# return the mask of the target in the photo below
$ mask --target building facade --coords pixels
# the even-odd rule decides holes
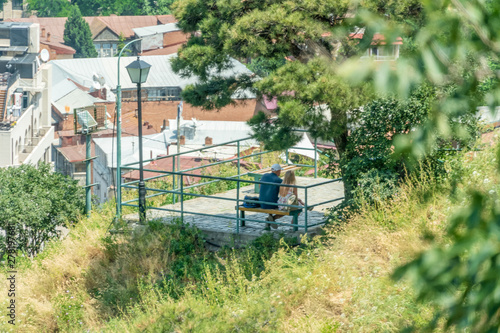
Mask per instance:
[[[39,25],[26,23],[11,23],[1,22],[0,27],[0,77],[0,167],[13,166],[29,163],[34,164],[51,161],[51,146],[54,136],[54,132],[51,123],[51,106],[50,98],[52,86],[52,65],[41,62],[38,56],[39,50]]]

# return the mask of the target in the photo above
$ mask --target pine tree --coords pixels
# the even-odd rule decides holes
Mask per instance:
[[[92,41],[92,35],[88,23],[84,20],[78,7],[75,4],[72,8],[71,13],[65,24],[64,39],[65,44],[72,47],[76,50],[74,57],[77,58],[84,58],[97,57],[98,55]]]

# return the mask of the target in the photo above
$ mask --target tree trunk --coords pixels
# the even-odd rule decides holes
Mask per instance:
[[[341,172],[343,179],[345,179],[344,174],[345,176],[345,168],[344,164],[342,160],[344,155],[346,151],[348,136],[347,126],[342,133],[334,138],[334,142],[336,146],[337,152],[339,156],[339,164]],[[353,184],[347,181],[343,181],[344,185],[344,193],[345,201],[349,201],[352,197],[352,192],[354,188]]]

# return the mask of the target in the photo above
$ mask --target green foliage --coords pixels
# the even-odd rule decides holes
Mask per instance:
[[[56,296],[55,299],[56,308],[55,310],[57,321],[58,327],[64,331],[74,331],[81,330],[83,326],[83,322],[85,309],[83,307],[83,300],[81,296],[76,294],[68,289]]]
[[[358,195],[362,194],[364,200],[376,202],[391,196],[391,192],[395,191],[395,183],[407,173],[407,156],[401,155],[396,158],[393,155],[393,140],[396,135],[408,133],[426,120],[435,99],[435,89],[429,86],[423,86],[404,101],[400,101],[394,98],[377,99],[366,104],[359,113],[359,118],[350,135],[345,154],[341,158],[340,162],[343,171],[342,175],[345,186],[355,189],[359,186]]]
[[[66,0],[27,0],[28,8],[29,11],[34,12],[35,10],[37,17],[67,17],[71,12],[71,3]]]
[[[30,165],[25,165],[0,169],[0,219],[0,227],[5,231],[8,225],[13,225],[16,235],[17,249],[32,256],[38,253],[47,241],[58,236],[57,228],[61,226],[68,226],[76,222],[83,210],[84,204],[84,198],[83,189],[77,185],[77,182],[57,173],[51,173],[49,164],[42,164],[37,168]],[[5,253],[5,244],[2,242],[2,253]]]
[[[469,330],[476,332],[492,332],[498,330],[498,310],[500,306],[498,295],[499,286],[497,277],[500,272],[498,264],[498,258],[500,251],[500,230],[497,225],[500,218],[498,206],[498,185],[488,178],[488,173],[482,175],[475,170],[472,175],[466,176],[469,182],[474,182],[480,186],[469,192],[470,203],[455,214],[448,229],[450,243],[443,246],[436,246],[420,255],[417,259],[399,268],[394,274],[394,278],[410,277],[413,281],[420,300],[425,301],[430,301],[438,305],[434,319],[428,325],[428,329],[433,330],[441,320],[445,320],[447,329],[458,331]],[[485,160],[491,157],[492,153]]]
[[[120,32],[117,48],[117,51],[115,56],[118,56],[123,48],[125,47],[126,43],[125,44],[126,39],[122,32],[121,34]],[[133,52],[129,49],[125,49],[122,54],[122,56],[130,56],[132,53]]]
[[[97,57],[97,52],[92,41],[92,35],[88,23],[83,18],[77,5],[72,5],[71,12],[65,24],[64,35],[64,41],[66,45],[73,47],[76,51],[74,58],[82,58]]]
[[[74,5],[78,6],[83,16],[108,16],[112,14],[119,15],[166,15],[171,14],[170,8],[175,0],[142,0],[138,1],[128,0],[74,0],[70,1],[60,0],[27,0],[29,10],[36,13],[38,17],[68,17],[71,13],[71,6]]]
[[[285,57],[272,58],[270,59],[262,57],[257,57],[259,58],[251,59],[250,63],[246,65],[250,70],[260,77],[264,77],[268,76],[277,69],[282,66],[286,63]]]
[[[350,1],[308,1],[298,3],[290,0],[250,2],[218,2],[214,5],[205,1],[189,0],[176,2],[174,6],[174,14],[179,20],[179,25],[184,31],[192,34],[188,44],[181,49],[178,57],[172,60],[173,70],[182,75],[197,75],[203,81],[196,85],[187,87],[182,97],[191,104],[209,109],[217,109],[232,102],[232,94],[240,89],[253,89],[260,93],[278,97],[278,119],[268,120],[261,113],[250,121],[256,139],[265,144],[268,149],[284,149],[297,142],[298,137],[292,132],[292,128],[305,128],[316,138],[335,141],[339,154],[343,155],[348,139],[348,121],[355,121],[356,115],[351,114],[349,120],[347,114],[358,108],[369,100],[371,93],[368,87],[352,86],[337,75],[337,62],[360,52],[360,47],[354,42],[349,43],[347,37],[355,25],[363,23],[337,19],[345,16],[351,5]],[[230,67],[230,58],[255,58],[255,65],[248,66],[265,79],[260,81],[249,78],[221,78],[214,73]],[[392,8],[385,8],[382,2],[371,1],[369,5],[362,3],[360,7],[369,7],[376,3],[384,13],[393,12],[400,16],[420,15],[419,1],[408,1],[403,3],[391,2]],[[284,64],[280,61],[286,56],[292,56],[298,60]],[[371,40],[368,36],[365,48],[370,46]],[[281,60],[276,64],[276,58]]]
[[[500,3],[496,1],[453,1],[443,0],[424,2],[425,17],[421,28],[415,36],[418,46],[415,51],[397,63],[395,71],[387,67],[377,71],[362,69],[355,62],[345,67],[345,72],[352,82],[364,82],[372,78],[381,91],[397,92],[402,98],[407,97],[413,88],[426,81],[445,89],[450,88],[449,92],[438,99],[427,121],[410,133],[395,140],[396,152],[411,155],[416,161],[433,154],[433,147],[442,140],[463,139],[467,137],[467,128],[460,121],[468,121],[467,116],[473,113],[485,92],[484,100],[491,108],[499,105],[500,97],[499,73],[491,70],[487,64],[490,59],[498,59],[500,52],[498,45],[500,38]],[[447,331],[494,332],[498,330],[498,259],[500,248],[498,244],[498,204],[496,200],[497,189],[485,190],[472,187],[467,200],[462,203],[465,208],[453,219],[449,229],[450,243],[436,245],[396,272],[395,278],[410,277],[416,288],[418,299],[432,302],[437,305],[435,320],[429,324],[429,330],[435,330],[443,320]],[[383,33],[394,33],[394,29],[379,19],[373,19],[370,24]],[[451,195],[455,195],[462,188],[455,186],[451,189]],[[483,177],[481,187],[488,187],[489,179]],[[481,84],[488,79],[487,89]],[[450,119],[459,120],[453,123]],[[494,159],[490,154],[489,161]]]
[[[170,9],[174,1],[175,0],[144,0],[144,5],[142,8],[142,15],[166,15],[171,14],[171,10]]]

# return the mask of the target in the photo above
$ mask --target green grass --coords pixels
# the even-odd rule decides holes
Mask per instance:
[[[449,240],[444,236],[449,218],[469,200],[468,192],[471,188],[487,192],[500,190],[494,162],[494,149],[488,149],[474,157],[464,154],[446,163],[447,173],[439,179],[426,173],[403,184],[395,197],[389,201],[370,206],[366,204],[341,227],[326,227],[326,234],[297,246],[284,239],[277,241],[269,235],[263,236],[246,249],[236,250],[225,247],[216,253],[206,251],[200,230],[179,223],[169,226],[154,221],[139,229],[112,236],[107,232],[114,215],[113,204],[106,205],[89,219],[83,218],[64,240],[53,242],[35,259],[23,258],[18,268],[19,284],[17,323],[15,329],[6,323],[5,317],[0,318],[0,331],[7,332],[237,332],[395,332],[413,325],[421,329],[431,319],[434,311],[433,305],[415,301],[415,295],[409,281],[395,283],[391,278],[393,270],[436,242],[446,244]],[[0,295],[0,306],[7,306],[6,293]]]

